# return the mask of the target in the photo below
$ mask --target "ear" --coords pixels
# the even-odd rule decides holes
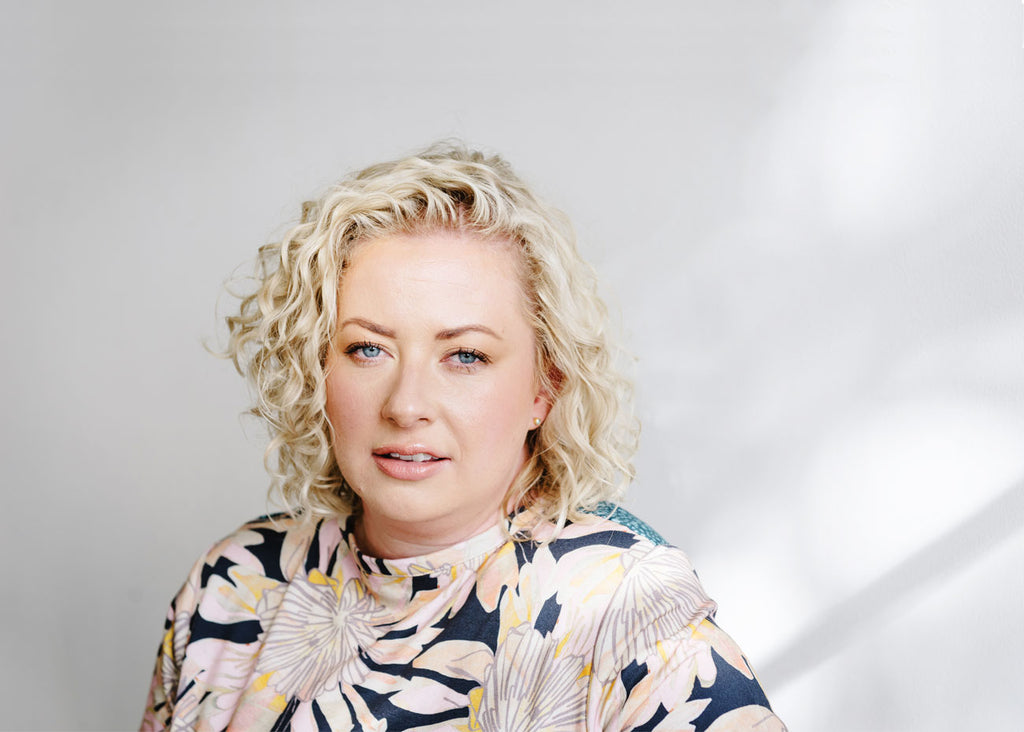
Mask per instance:
[[[531,409],[531,418],[533,422],[530,429],[536,429],[545,421],[550,411],[552,405],[552,401],[546,390],[542,389],[536,396]]]

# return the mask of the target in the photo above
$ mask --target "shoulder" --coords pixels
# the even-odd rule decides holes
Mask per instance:
[[[321,525],[316,522],[305,521],[300,517],[282,513],[261,516],[244,523],[238,528],[212,545],[204,556],[205,564],[213,565],[224,562],[248,565],[278,561],[291,548],[301,545],[308,545]]]
[[[319,562],[324,552],[334,552],[342,536],[336,521],[309,521],[285,514],[262,516],[247,522],[211,546],[194,564],[186,580],[172,600],[167,618],[167,630],[172,633],[173,657],[179,666],[186,657],[186,648],[205,638],[237,643],[254,641],[265,620],[273,616],[286,589],[309,562]]]
[[[529,537],[537,544],[549,547],[559,557],[578,551],[584,550],[589,553],[603,551],[609,554],[641,555],[656,547],[669,545],[665,539],[646,523],[615,503],[602,502],[592,509],[583,511],[558,530],[554,524],[541,521],[529,529]]]
[[[621,528],[629,531],[656,546],[667,545],[667,541],[649,525],[619,505],[611,502],[601,501],[590,514],[596,517],[605,519]]]
[[[601,589],[597,594],[605,598],[608,623],[628,621],[630,627],[644,627],[661,634],[675,632],[714,614],[715,605],[703,590],[687,554],[670,544],[646,523],[621,507],[610,503],[602,503],[578,520],[567,524],[555,539],[550,539],[544,549],[561,569],[557,576],[574,587],[598,583]],[[597,576],[590,583],[584,580],[590,575]],[[590,598],[595,594],[592,587],[586,594]],[[543,542],[546,537],[542,534],[536,537]]]
[[[643,583],[645,579],[670,581],[675,584],[700,587],[689,559],[683,551],[671,545],[648,524],[617,504],[602,502],[594,510],[586,512],[580,520],[568,523],[556,538],[549,540],[550,551],[559,559],[570,556],[575,553],[603,555],[604,561],[618,563],[624,584]],[[543,541],[546,537],[542,534],[538,537]]]
[[[307,561],[310,553],[320,554],[324,544],[333,544],[332,550],[337,546],[342,534],[337,521],[312,521],[284,513],[261,516],[246,522],[230,533],[217,541],[196,561],[179,597],[179,601],[191,594],[200,595],[212,585],[250,583],[255,577],[280,584],[289,582]]]
[[[594,557],[602,569],[606,574],[607,602],[602,627],[601,639],[607,646],[598,650],[598,657],[606,653],[621,659],[642,657],[663,640],[682,634],[690,634],[703,620],[714,617],[716,605],[704,590],[687,555],[680,549],[671,545],[644,521],[617,505],[603,502],[583,520],[569,525],[551,544],[551,550],[560,560],[573,562],[573,555]]]

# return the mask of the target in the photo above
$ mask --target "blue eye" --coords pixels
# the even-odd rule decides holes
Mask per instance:
[[[372,360],[376,359],[382,355],[382,350],[380,346],[369,342],[354,343],[346,349],[346,353],[355,357],[361,360]]]
[[[462,349],[451,354],[448,358],[453,358],[456,364],[460,366],[472,366],[483,363],[488,363],[489,360],[486,355],[472,349]]]

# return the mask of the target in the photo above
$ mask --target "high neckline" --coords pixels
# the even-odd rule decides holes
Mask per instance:
[[[489,555],[509,540],[507,519],[459,543],[419,556],[386,559],[372,556],[359,548],[354,531],[355,517],[350,515],[345,526],[345,537],[349,548],[355,558],[364,577],[411,577],[427,575],[449,575],[463,567],[474,569],[480,566]]]

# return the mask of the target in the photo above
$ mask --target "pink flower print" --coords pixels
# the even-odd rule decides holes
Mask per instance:
[[[633,565],[627,572],[604,621],[605,637],[599,640],[596,655],[598,659],[610,653],[612,659],[641,658],[652,652],[658,642],[675,636],[689,625],[698,623],[715,610],[715,604],[706,595],[698,582],[686,557],[680,551],[665,547],[658,547]],[[605,669],[617,674],[617,666],[613,663]]]
[[[512,628],[497,649],[494,662],[486,673],[477,720],[483,732],[535,732],[543,730],[564,730],[582,726],[584,719],[587,676],[584,658],[559,651],[560,638],[552,634],[544,637],[528,623]]]
[[[363,680],[368,670],[359,658],[359,650],[368,648],[376,639],[371,627],[384,613],[356,579],[342,584],[314,569],[307,577],[298,577],[291,582],[267,636],[257,664],[258,674],[272,673],[269,683],[274,690],[287,697],[308,701],[339,683],[355,684]]]

